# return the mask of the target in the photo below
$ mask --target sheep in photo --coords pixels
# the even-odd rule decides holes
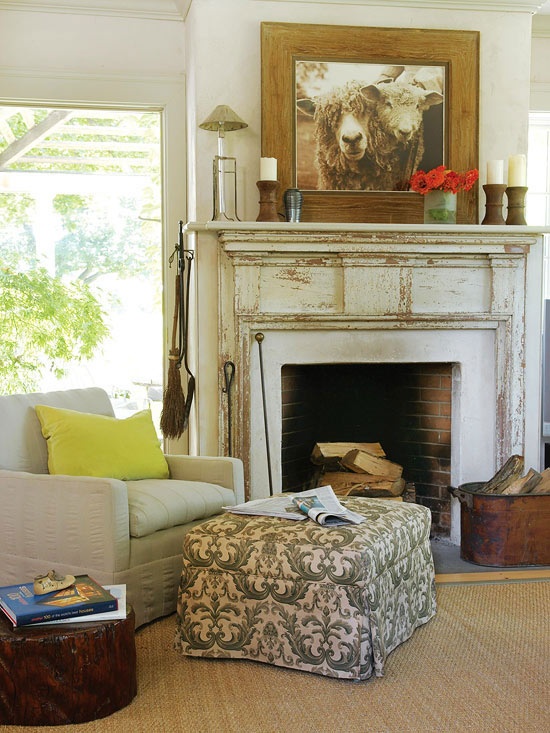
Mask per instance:
[[[423,156],[423,114],[429,107],[442,103],[443,97],[440,92],[424,89],[412,83],[399,83],[395,81],[366,85],[354,80],[314,99],[299,100],[297,104],[300,111],[313,117],[315,122],[316,150],[316,164],[318,172],[318,188],[322,190],[397,190],[405,188],[409,177]]]
[[[385,83],[396,81],[401,84],[410,84],[421,87],[426,90],[437,91],[442,94],[444,81],[443,72],[443,68],[439,66],[431,66],[406,68],[405,66],[386,66],[380,73],[378,78],[375,82],[376,84]]]

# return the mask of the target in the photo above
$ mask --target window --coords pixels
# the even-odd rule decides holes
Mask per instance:
[[[5,311],[0,379],[3,392],[96,385],[104,387],[112,397],[117,413],[122,416],[151,404],[154,413],[160,413],[163,368],[162,275],[161,112],[139,110],[26,107],[6,105],[0,108],[0,264],[4,275],[0,295],[4,299]],[[25,287],[34,291],[34,299],[24,292]]]

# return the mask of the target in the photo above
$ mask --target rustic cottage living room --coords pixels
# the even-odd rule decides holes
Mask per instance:
[[[550,230],[550,1],[517,0],[0,0],[0,331],[0,501],[0,730],[168,731],[441,733],[470,730],[528,733],[550,729],[547,689],[550,682],[550,388],[546,315],[550,289],[547,241]],[[18,616],[13,601],[48,603],[48,593],[69,595],[84,577],[114,594],[114,606],[62,612]]]

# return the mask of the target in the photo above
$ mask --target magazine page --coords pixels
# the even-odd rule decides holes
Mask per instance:
[[[231,513],[240,514],[262,516],[271,516],[284,518],[292,520],[303,520],[308,518],[296,506],[293,502],[291,494],[275,495],[265,499],[252,500],[239,505],[222,507],[227,511]]]
[[[322,508],[325,512],[329,512],[333,514],[344,514],[346,511],[345,507],[339,501],[331,486],[322,486],[292,495],[295,500],[308,499],[312,500],[313,504],[316,508]]]
[[[347,509],[341,504],[330,486],[323,486],[294,495],[293,500],[300,510],[314,521],[322,525],[329,525],[336,526],[348,524],[357,524],[362,523],[366,519],[361,515]]]
[[[252,500],[239,505],[223,507],[226,511],[237,514],[278,517],[293,520],[303,520],[309,518],[318,523],[324,525],[358,524],[366,520],[363,516],[347,509],[341,504],[331,486],[324,486],[302,492],[281,494],[264,499]]]

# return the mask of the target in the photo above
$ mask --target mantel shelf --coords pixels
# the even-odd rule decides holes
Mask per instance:
[[[388,232],[400,233],[435,234],[445,233],[458,235],[479,234],[529,235],[550,234],[550,226],[471,225],[448,225],[356,223],[303,222],[299,223],[277,222],[235,221],[209,221],[207,222],[188,222],[183,229],[188,232],[241,232],[252,233],[256,232],[291,233],[305,233],[309,232],[330,233],[354,232],[363,233]]]

